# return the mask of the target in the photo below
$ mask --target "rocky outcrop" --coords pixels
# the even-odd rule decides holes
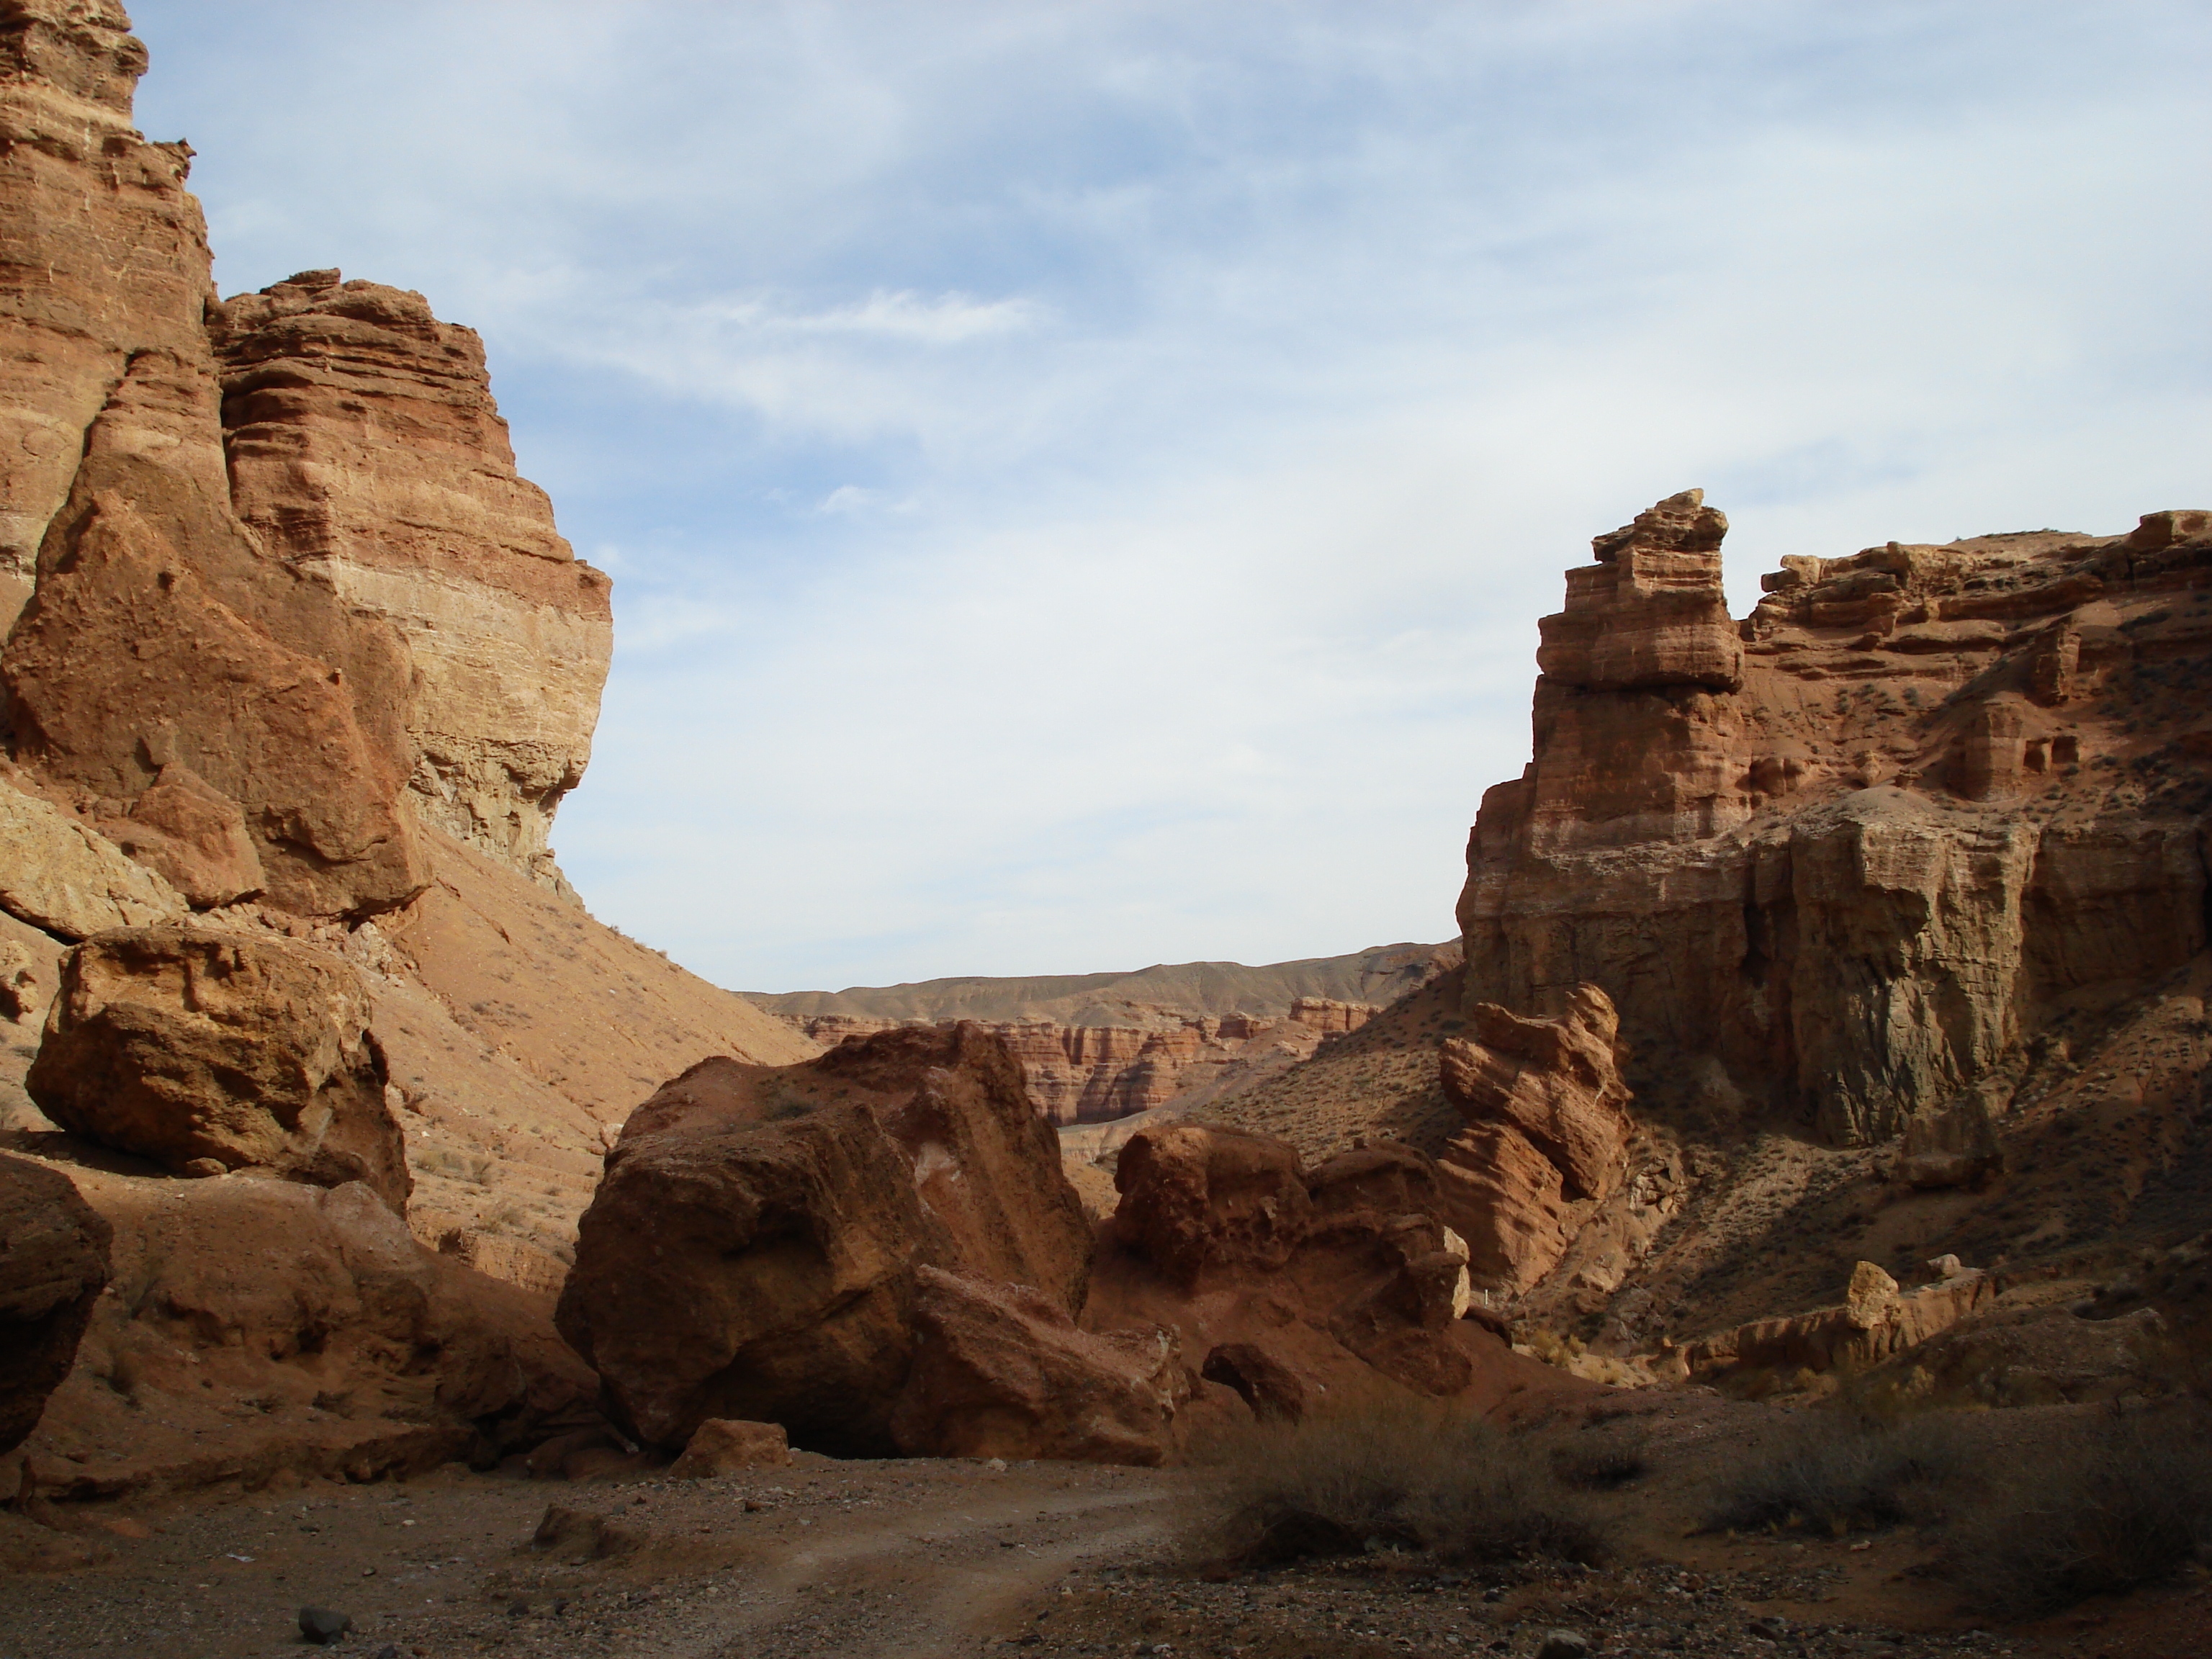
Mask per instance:
[[[574,557],[543,491],[517,475],[506,427],[490,392],[482,342],[471,330],[437,320],[421,295],[327,272],[307,272],[222,305],[211,323],[222,381],[223,431],[234,508],[270,553],[328,589],[348,609],[377,618],[400,643],[411,673],[404,711],[413,805],[427,822],[551,885],[562,884],[546,840],[555,809],[585,769],[611,647],[607,577]]]
[[[1097,1331],[1152,1324],[1172,1331],[1203,1378],[1231,1391],[1255,1413],[1291,1418],[1333,1391],[1396,1387],[1437,1397],[1477,1398],[1504,1390],[1517,1366],[1481,1315],[1469,1280],[1468,1245],[1440,1218],[1450,1202],[1435,1162],[1401,1144],[1363,1147],[1308,1170],[1288,1145],[1252,1133],[1178,1124],[1137,1133],[1124,1150],[1117,1177],[1122,1190],[1084,1324]]]
[[[1082,1305],[1091,1249],[1088,1224],[1060,1170],[1052,1133],[1031,1111],[1011,1054],[980,1027],[897,1030],[847,1043],[817,1060],[781,1069],[709,1060],[674,1079],[630,1117],[580,1229],[576,1262],[559,1304],[559,1328],[600,1375],[611,1411],[644,1441],[675,1448],[709,1416],[782,1423],[800,1444],[831,1449],[878,1449],[894,1444],[890,1419],[915,1355],[918,1274],[933,1267],[991,1282],[1023,1284],[1071,1316]]]
[[[191,155],[185,144],[147,143],[131,126],[132,91],[147,60],[121,6],[97,0],[5,0],[0,12],[0,627],[27,596],[46,526],[70,495],[90,428],[135,360],[158,356],[182,362],[202,352],[202,313],[210,289],[204,226],[197,202],[183,187]]]
[[[112,1229],[81,1197],[65,1176],[27,1160],[0,1156],[0,1454],[15,1449],[35,1428],[50,1395],[68,1375],[99,1297],[109,1281]]]
[[[1591,1202],[1612,1197],[1626,1179],[1632,1127],[1626,1111],[1630,1093],[1620,1079],[1613,1048],[1619,1024],[1610,1000],[1595,985],[1576,987],[1565,1014],[1557,1019],[1524,1018],[1493,1004],[1479,1004],[1468,1012],[1472,1036],[1444,1038],[1438,1055],[1444,1091],[1468,1122],[1440,1154],[1448,1215],[1466,1238],[1476,1277],[1486,1285],[1518,1292],[1533,1284],[1559,1261]]]
[[[1468,1003],[1555,1015],[1579,983],[1600,986],[1620,1010],[1622,1036],[1659,1104],[1680,1105],[1715,1066],[1728,1094],[1804,1112],[1840,1141],[1878,1140],[1990,1075],[2062,1006],[2124,996],[2171,972],[2205,946],[2202,808],[2187,744],[2202,712],[2188,692],[2212,653],[2212,617],[2196,592],[2212,581],[2212,518],[2192,513],[2152,514],[2126,537],[2015,534],[1929,547],[1889,544],[1841,560],[1787,559],[1757,610],[1727,637],[1717,604],[1721,519],[1690,491],[1597,542],[1598,563],[1570,574],[1568,611],[1547,622],[1530,768],[1484,797],[1461,904]]]
[[[100,934],[71,951],[26,1087],[44,1112],[64,1128],[185,1174],[214,1174],[251,1169],[330,1188],[358,1181],[403,1215],[411,1188],[403,1133],[386,1103],[385,1058],[369,1030],[370,1003],[358,973],[338,959],[286,944],[166,926]]]
[[[1755,1389],[1771,1379],[1793,1382],[1801,1375],[1862,1371],[1915,1347],[1995,1301],[2001,1287],[1989,1274],[1963,1268],[1923,1289],[1904,1293],[1894,1279],[1875,1264],[1863,1261],[1856,1265],[1843,1304],[1804,1313],[1761,1320],[1684,1347],[1674,1356],[1680,1374],[1691,1380]]]

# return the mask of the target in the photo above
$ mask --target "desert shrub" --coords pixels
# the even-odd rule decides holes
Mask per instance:
[[[1721,1478],[1705,1524],[1715,1529],[1799,1528],[1837,1534],[1934,1518],[1936,1489],[1964,1474],[1970,1464],[1956,1421],[1938,1413],[1886,1425],[1849,1412],[1822,1411],[1809,1413],[1771,1444]]]
[[[2194,1422],[2172,1412],[2149,1418],[2105,1419],[2085,1426],[2072,1443],[2041,1455],[1996,1486],[1990,1503],[1952,1528],[1950,1570],[1975,1606],[2003,1617],[2025,1618],[2048,1613],[2096,1595],[2122,1592],[2164,1578],[2212,1548],[2212,1435],[2201,1414]]]
[[[1552,1471],[1565,1486],[1585,1490],[1612,1491],[1631,1483],[1649,1472],[1648,1437],[1641,1433],[1586,1439],[1577,1438],[1553,1447],[1549,1456]]]
[[[1410,1401],[1376,1398],[1310,1414],[1299,1422],[1257,1425],[1224,1438],[1217,1448],[1201,1544],[1210,1553],[1246,1565],[1349,1553],[1387,1547],[1425,1550],[1445,1560],[1465,1562],[1543,1557],[1592,1562],[1604,1553],[1604,1532],[1593,1513],[1565,1490],[1541,1457],[1468,1413]]]

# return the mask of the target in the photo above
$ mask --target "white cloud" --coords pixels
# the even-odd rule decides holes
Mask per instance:
[[[499,0],[357,9],[137,0],[155,59],[143,125],[193,137],[227,289],[323,264],[424,289],[442,314],[483,329],[520,453],[580,545],[617,548],[618,654],[592,774],[561,819],[563,860],[599,913],[720,980],[763,988],[1310,954],[1448,932],[1465,828],[1484,789],[1525,758],[1534,627],[1592,535],[1691,483],[1729,512],[1738,604],[1781,555],[2053,524],[2111,531],[2146,509],[2204,500],[2212,331],[2205,309],[2212,116],[2200,100],[2145,100],[2142,64],[2192,86],[2212,67],[2212,27],[2197,5],[1682,0],[1384,9],[1297,0],[1263,7],[967,0],[922,8],[843,0],[772,7]]]

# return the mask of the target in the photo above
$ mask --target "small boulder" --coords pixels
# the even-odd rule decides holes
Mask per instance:
[[[100,828],[125,853],[161,875],[198,911],[225,905],[262,892],[267,879],[241,806],[179,762],[162,765],[155,781],[131,806],[127,816],[102,821]]]
[[[64,960],[60,988],[24,1086],[43,1111],[63,1128],[183,1172],[211,1159],[226,1170],[256,1168],[322,1187],[362,1181],[398,1214],[412,1191],[402,1130],[386,1102],[386,1060],[369,1028],[369,999],[356,969],[338,958],[291,943],[162,926],[117,930],[83,942]]]
[[[69,1374],[99,1297],[109,1280],[112,1228],[79,1194],[72,1182],[58,1171],[25,1159],[0,1156],[0,1454],[10,1450],[28,1437],[42,1415],[47,1398]]]
[[[301,1607],[297,1616],[298,1626],[303,1639],[309,1643],[320,1645],[337,1644],[352,1628],[352,1620],[349,1614],[332,1609],[310,1606]]]
[[[684,1450],[668,1471],[670,1477],[678,1479],[711,1478],[751,1468],[784,1467],[792,1461],[786,1431],[780,1424],[710,1419],[698,1425]]]
[[[1536,1652],[1536,1659],[1589,1659],[1594,1649],[1589,1639],[1579,1632],[1565,1629],[1555,1628],[1547,1632]]]

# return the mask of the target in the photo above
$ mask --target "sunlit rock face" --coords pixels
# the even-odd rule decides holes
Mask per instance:
[[[412,754],[410,801],[423,820],[547,884],[563,885],[547,843],[553,813],[586,767],[612,643],[609,579],[573,556],[542,489],[518,476],[506,426],[491,396],[482,342],[472,330],[438,321],[421,295],[325,270],[304,273],[219,307],[211,334],[222,374],[223,434],[234,505],[272,555],[330,592],[348,611],[378,619],[398,641],[410,672],[403,717]]]

